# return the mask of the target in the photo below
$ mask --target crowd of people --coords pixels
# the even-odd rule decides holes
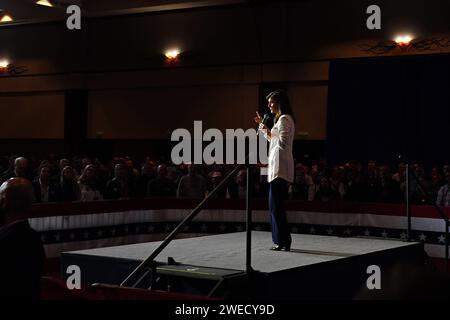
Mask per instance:
[[[46,160],[38,161],[19,156],[5,157],[0,160],[0,183],[14,177],[21,177],[29,180],[32,184],[35,203],[67,201],[92,201],[96,200],[153,197],[169,197],[201,199],[211,192],[235,166],[229,165],[177,165],[159,162],[148,158],[138,167],[130,157],[116,157],[105,163],[97,159],[75,157],[71,159],[59,159],[54,155],[50,155]],[[329,167],[323,160],[310,164],[295,163],[295,180],[289,189],[289,198],[308,201],[330,201],[337,200],[367,202],[402,203],[406,198],[406,164],[401,162],[396,168],[370,161],[365,165],[359,162],[351,162]],[[450,206],[450,166],[435,166],[428,172],[418,163],[410,165],[411,176],[409,190],[411,204],[426,204],[431,201],[441,206]],[[233,199],[244,199],[246,195],[246,170],[240,170],[228,185],[215,195],[216,198]],[[255,198],[267,198],[268,186],[263,166],[254,166],[252,192]]]

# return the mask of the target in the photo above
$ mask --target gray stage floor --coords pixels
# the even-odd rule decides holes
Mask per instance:
[[[364,238],[340,238],[340,237],[292,234],[293,241],[291,252],[280,251],[276,252],[268,249],[272,246],[271,232],[252,232],[252,265],[255,270],[268,273],[341,259],[355,255],[362,255],[380,251],[416,245],[418,243]],[[167,262],[167,257],[173,257],[177,262],[188,265],[224,269],[245,270],[245,248],[246,232],[225,234],[175,240],[170,243],[156,259],[160,262]],[[65,253],[102,257],[128,259],[142,261],[162,242],[145,243],[68,252]]]

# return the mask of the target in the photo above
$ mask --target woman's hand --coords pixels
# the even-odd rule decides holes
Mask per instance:
[[[256,123],[261,124],[263,120],[257,110],[256,113],[256,118],[255,116],[254,120]]]
[[[261,123],[259,125],[259,129],[258,127],[259,130],[268,131],[269,133],[268,128],[265,124]]]
[[[266,130],[268,129],[266,125],[264,124],[263,123],[263,119],[258,112],[257,110],[256,113],[256,117],[254,119],[255,122],[259,124],[259,129],[262,130]]]

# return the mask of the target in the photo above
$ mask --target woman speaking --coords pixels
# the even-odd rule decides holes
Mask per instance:
[[[271,93],[267,96],[268,106],[271,113],[275,115],[273,128],[269,131],[258,112],[254,119],[259,125],[259,130],[263,132],[265,137],[270,143],[269,149],[268,164],[269,200],[269,208],[271,215],[271,219],[272,239],[275,245],[270,249],[278,251],[283,250],[290,251],[292,241],[289,229],[284,203],[288,195],[288,185],[294,181],[294,164],[292,148],[295,131],[295,119],[292,112],[287,94],[284,91],[278,90]]]

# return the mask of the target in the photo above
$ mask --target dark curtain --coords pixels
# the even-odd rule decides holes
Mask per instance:
[[[426,56],[367,59],[348,61],[333,61],[330,66],[326,150],[329,163],[334,164],[352,160],[359,161],[375,160],[390,164],[398,163],[399,158],[412,162],[417,161],[427,166],[450,162],[450,55]]]

